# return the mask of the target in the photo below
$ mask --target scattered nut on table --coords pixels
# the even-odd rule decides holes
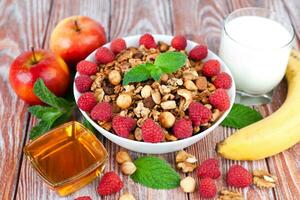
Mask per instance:
[[[269,173],[268,171],[264,170],[254,170],[253,173],[253,182],[257,187],[262,188],[272,188],[276,186],[277,181],[277,177]]]
[[[126,175],[130,175],[133,174],[136,170],[137,169],[133,162],[129,161],[124,162],[121,166],[121,169],[122,173]]]
[[[222,189],[219,193],[219,195],[217,199],[218,200],[244,200],[244,199],[241,193],[237,191],[233,191],[225,189]]]
[[[183,178],[180,182],[181,189],[185,192],[188,193],[194,192],[195,191],[196,183],[195,179],[192,177],[188,176],[188,177]]]
[[[129,152],[123,151],[119,151],[118,153],[117,151],[116,158],[117,163],[122,164],[129,161],[133,161],[132,160],[129,154],[127,153]]]
[[[131,194],[127,192],[125,193],[124,194],[120,196],[119,200],[136,200],[134,196]]]

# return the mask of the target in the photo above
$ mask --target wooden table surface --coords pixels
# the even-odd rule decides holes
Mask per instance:
[[[133,35],[147,32],[172,35],[177,34],[183,34],[189,39],[202,43],[206,43],[212,51],[218,52],[222,22],[225,16],[236,9],[251,6],[268,8],[289,16],[295,29],[298,41],[300,34],[300,1],[294,0],[164,0],[68,0],[0,0],[0,120],[1,124],[0,131],[0,199],[36,200],[71,199],[84,195],[89,195],[94,200],[102,198],[95,193],[99,178],[84,188],[65,198],[61,198],[48,188],[32,169],[22,151],[23,147],[28,141],[29,135],[28,133],[37,120],[27,112],[28,106],[16,96],[8,82],[9,66],[13,59],[32,45],[42,48],[48,48],[51,31],[60,20],[71,15],[87,15],[99,21],[105,28],[108,40],[118,37]],[[300,143],[292,148],[278,155],[263,160],[252,162],[235,162],[219,158],[221,162],[222,173],[226,172],[233,163],[241,164],[250,170],[255,169],[265,169],[278,176],[279,184],[275,189],[263,190],[252,187],[242,190],[245,199],[276,199],[285,200],[300,199]],[[128,191],[140,200],[175,200],[200,199],[198,193],[186,194],[179,189],[169,190],[157,190],[149,189],[135,183],[128,177],[120,175],[125,184],[123,192]],[[214,148],[216,143],[230,135],[235,130],[228,128],[218,127],[215,131],[196,144],[186,149],[190,153],[195,155],[200,161],[212,157],[217,157]],[[265,116],[269,115],[279,107],[285,99],[286,91],[286,84],[284,80],[277,88],[271,104],[255,107]],[[106,170],[113,170],[120,173],[120,169],[113,158],[120,147],[103,138],[101,138],[110,155]],[[174,153],[159,155],[174,165]],[[220,189],[226,186],[224,179],[218,179],[216,186]],[[120,193],[102,199],[118,199]],[[136,158],[142,154],[130,152]],[[195,173],[190,174],[195,177]]]

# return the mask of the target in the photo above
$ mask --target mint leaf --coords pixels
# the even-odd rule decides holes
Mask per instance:
[[[262,119],[263,118],[260,113],[255,110],[250,108],[250,107],[239,104],[234,104],[229,114],[228,115],[221,124],[223,126],[225,126],[239,129],[249,125],[258,121]]]
[[[45,121],[41,121],[33,127],[30,132],[30,139],[34,139],[45,132],[49,130],[51,126],[50,123],[49,123]]]
[[[37,105],[38,106],[33,106],[28,109],[30,113],[41,119],[46,121],[50,119],[54,116],[58,115],[62,115],[63,113],[60,109],[52,107],[49,107]]]
[[[40,98],[40,100],[49,105],[58,108],[69,108],[70,106],[69,102],[63,98],[57,97],[47,88],[42,79],[39,79],[35,82],[34,87],[34,92],[36,96]]]
[[[161,79],[160,78],[162,74],[163,73],[161,69],[157,67],[156,67],[154,68],[150,71],[150,73],[152,78],[157,81]]]
[[[167,52],[159,55],[156,59],[154,63],[155,65],[160,67],[163,72],[168,73],[172,73],[176,71],[184,65],[185,65],[187,57],[183,53],[179,52]]]
[[[124,75],[123,81],[123,85],[128,85],[130,83],[135,82],[139,82],[147,80],[150,76],[150,68],[154,67],[153,64],[149,63],[144,63],[146,64],[141,64],[137,66],[134,67]]]
[[[156,157],[149,156],[145,156],[139,158],[134,161],[134,163],[137,168],[137,169],[134,174],[131,175],[131,178],[136,182],[148,187],[156,189],[172,189],[178,187],[180,183],[180,177],[179,175],[166,161]]]

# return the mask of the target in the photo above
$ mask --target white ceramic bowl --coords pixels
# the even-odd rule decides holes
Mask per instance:
[[[200,133],[188,138],[170,142],[154,143],[156,144],[150,143],[142,142],[131,140],[124,138],[118,136],[106,130],[101,127],[89,117],[87,113],[81,110],[83,115],[98,131],[108,139],[117,144],[127,149],[138,152],[144,153],[155,154],[159,154],[177,151],[192,145],[197,142],[203,138],[215,129],[224,119],[228,114],[234,102],[235,96],[235,84],[233,79],[232,86],[228,91],[230,99],[230,109],[225,112],[211,127]],[[210,59],[216,59],[220,61],[221,65],[221,71],[225,71],[233,78],[232,74],[228,68],[222,60],[216,55],[212,52],[208,50],[208,57],[203,61]],[[133,46],[138,47],[140,35],[135,35],[137,36],[133,36],[122,38],[126,41],[127,47]],[[165,42],[170,45],[173,36],[163,35],[153,35],[156,41],[156,42],[161,41]],[[187,41],[187,46],[186,50],[189,52],[197,43],[191,41]],[[89,55],[86,60],[90,61],[95,62],[95,51]],[[76,103],[80,95],[80,94],[77,90],[74,83],[74,94]],[[105,47],[109,47],[111,43],[107,43],[109,44],[104,45]],[[75,77],[79,75],[77,73]]]

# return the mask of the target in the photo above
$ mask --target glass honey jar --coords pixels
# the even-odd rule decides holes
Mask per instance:
[[[76,191],[89,183],[97,177],[103,171],[108,155],[106,150],[102,144],[91,131],[78,122],[74,121],[64,124],[35,139],[25,146],[24,151],[27,157],[38,174],[47,184],[61,196],[65,196]]]

